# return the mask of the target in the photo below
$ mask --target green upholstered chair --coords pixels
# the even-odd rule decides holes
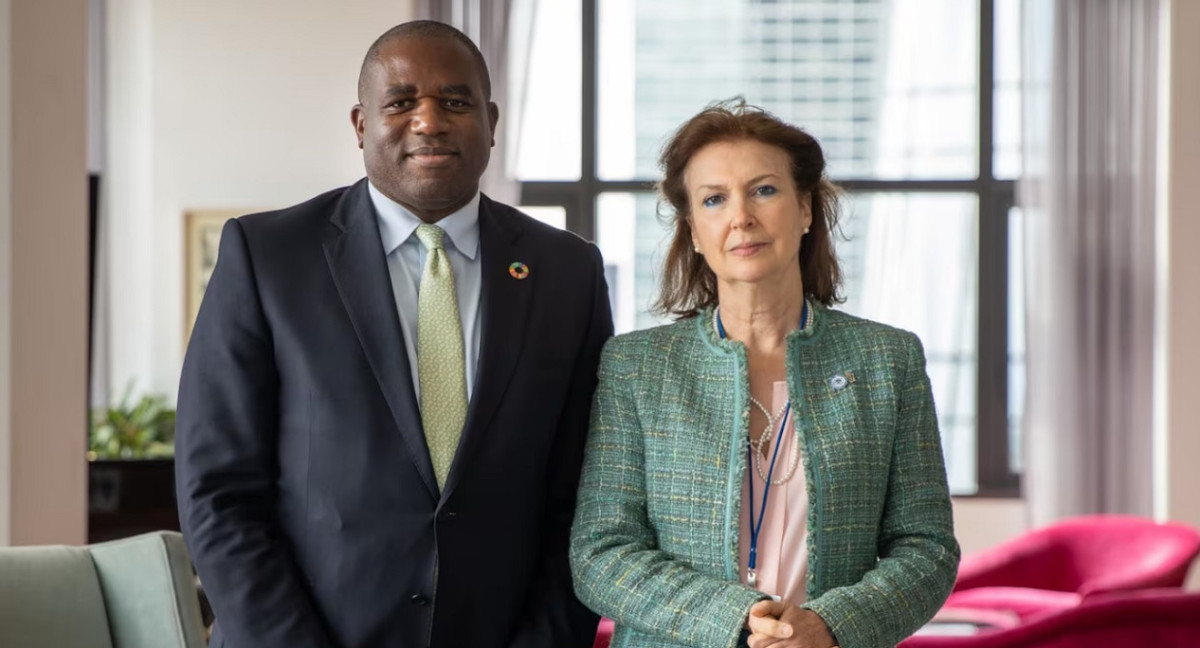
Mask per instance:
[[[206,644],[195,580],[182,536],[174,532],[157,532],[89,546],[47,546],[0,548],[0,646],[7,648],[202,648]]]

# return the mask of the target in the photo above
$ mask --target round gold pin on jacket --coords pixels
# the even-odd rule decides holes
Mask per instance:
[[[519,280],[524,279],[529,276],[529,268],[526,264],[519,262],[513,262],[509,267],[509,272],[511,276]]]

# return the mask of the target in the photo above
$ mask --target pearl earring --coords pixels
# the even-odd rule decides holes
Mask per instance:
[[[810,228],[809,227],[805,227],[803,231],[804,234],[808,234],[810,230]]]

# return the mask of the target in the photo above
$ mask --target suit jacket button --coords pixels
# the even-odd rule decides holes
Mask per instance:
[[[419,594],[412,596],[411,600],[412,604],[416,606],[423,607],[428,606],[431,602],[430,598],[424,595]]]

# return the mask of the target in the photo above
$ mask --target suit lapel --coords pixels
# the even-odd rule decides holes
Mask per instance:
[[[462,437],[444,488],[443,500],[451,493],[469,466],[470,461],[486,434],[491,420],[505,393],[522,350],[525,337],[525,324],[537,275],[537,260],[532,249],[522,245],[518,223],[504,214],[505,208],[482,195],[480,202],[481,280],[481,334],[480,351],[473,392]],[[511,274],[509,268],[515,262],[525,263],[530,269],[529,275],[520,280]]]
[[[325,255],[336,286],[358,338],[419,474],[434,499],[438,492],[411,378],[411,371],[377,222],[367,189],[365,179],[346,191],[330,221],[334,226],[324,240]]]

